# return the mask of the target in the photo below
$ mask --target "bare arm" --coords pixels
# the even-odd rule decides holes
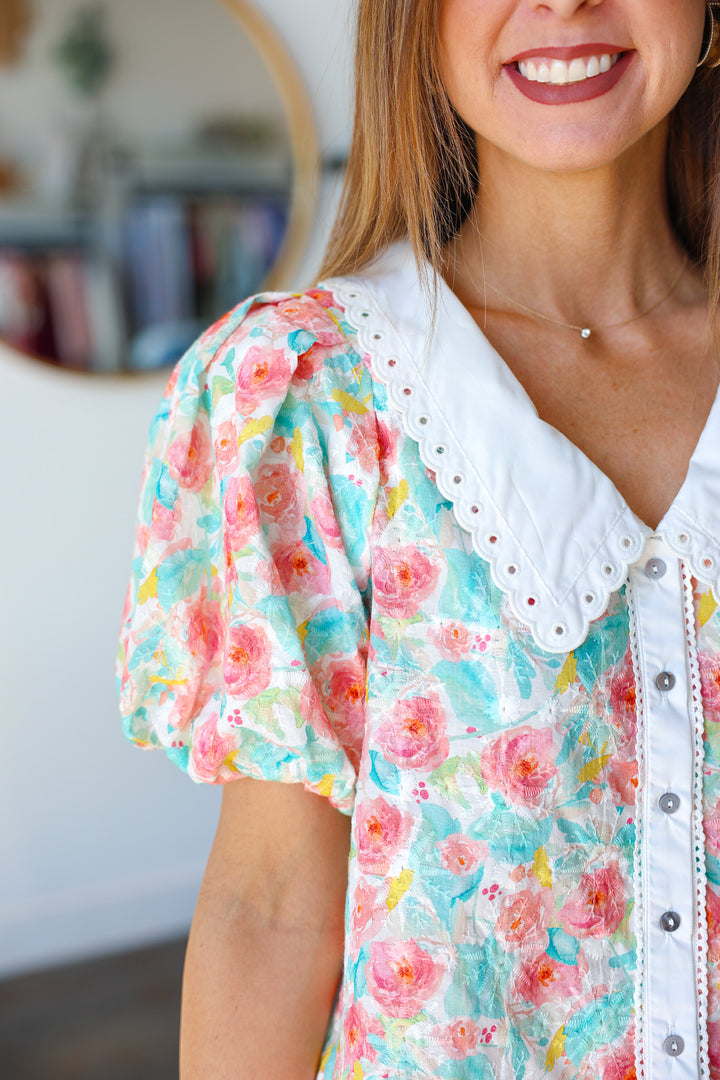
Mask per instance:
[[[241,779],[225,786],[220,820],[199,897],[188,944],[183,989],[180,1062],[180,1080],[310,1080],[314,1078],[338,980],[341,973],[350,822],[323,798],[308,792],[300,785]]]

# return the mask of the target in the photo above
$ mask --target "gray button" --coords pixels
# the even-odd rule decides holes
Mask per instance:
[[[659,797],[659,805],[662,811],[667,814],[672,814],[676,812],[679,807],[680,803],[679,797],[675,794],[671,792],[667,792]]]
[[[668,1035],[663,1043],[663,1047],[667,1054],[674,1057],[680,1056],[684,1049],[684,1040],[678,1035]]]
[[[667,569],[666,564],[661,558],[650,558],[645,565],[645,572],[648,578],[655,580],[662,578],[665,574]]]
[[[655,682],[658,689],[664,692],[672,690],[676,682],[676,678],[671,672],[663,671],[656,677]]]
[[[673,911],[667,911],[660,917],[660,924],[663,930],[669,932],[673,932],[680,926],[680,917],[678,913]]]

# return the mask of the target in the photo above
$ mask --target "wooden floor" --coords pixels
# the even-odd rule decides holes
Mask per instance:
[[[181,976],[185,943],[184,939],[155,947],[0,982],[0,1077],[4,1080],[178,1080],[177,1048]]]

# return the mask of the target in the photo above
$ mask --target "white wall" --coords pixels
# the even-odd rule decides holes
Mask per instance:
[[[167,937],[187,928],[217,815],[219,791],[194,785],[158,753],[142,753],[122,740],[116,704],[113,665],[130,559],[141,464],[146,434],[166,377],[95,378],[65,373],[0,350],[0,459],[4,463],[0,520],[0,823],[0,976]],[[295,54],[315,101],[325,149],[340,150],[347,140],[349,52],[346,30],[348,0],[259,0]],[[327,204],[299,282],[310,276],[330,219]]]

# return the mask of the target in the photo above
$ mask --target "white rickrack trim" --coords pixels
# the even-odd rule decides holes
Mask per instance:
[[[690,567],[683,561],[681,570],[685,612],[685,628],[690,685],[692,694],[693,744],[693,813],[692,817],[693,857],[695,881],[695,913],[697,933],[695,951],[695,966],[699,1080],[706,1080],[710,1075],[707,1029],[708,989],[708,972],[707,968],[708,950],[706,898],[707,887],[703,809],[704,718],[695,626],[695,611],[692,579]]]
[[[645,944],[648,931],[645,892],[647,847],[645,836],[645,822],[649,809],[647,804],[649,795],[645,749],[646,731],[646,716],[637,617],[633,590],[630,586],[626,591],[629,612],[630,648],[636,695],[636,758],[638,766],[638,796],[635,817],[634,874],[635,904],[630,918],[636,943],[636,975],[634,991],[634,1024],[636,1080],[645,1080],[647,1073],[646,1064],[649,1060],[647,1041],[646,1020]]]
[[[475,551],[489,564],[495,585],[507,596],[515,616],[528,627],[539,646],[552,653],[567,653],[584,642],[591,622],[605,613],[611,595],[625,583],[629,568],[643,553],[646,539],[627,506],[618,512],[576,579],[566,582],[547,582],[540,568],[534,563],[453,432],[452,420],[443,414],[422,373],[422,358],[412,357],[399,334],[378,304],[368,286],[354,278],[335,278],[322,283],[339,302],[349,323],[356,331],[361,349],[370,357],[373,372],[387,388],[389,400],[398,413],[405,433],[417,443],[423,464],[434,473],[439,491],[452,504],[457,522],[470,534]]]

